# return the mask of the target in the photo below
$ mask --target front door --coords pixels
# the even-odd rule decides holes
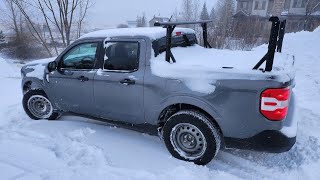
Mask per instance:
[[[94,94],[96,106],[101,116],[107,119],[116,120],[137,124],[144,123],[143,88],[145,65],[145,50],[146,46],[144,41],[129,41],[118,41],[106,42],[105,47],[104,60],[102,64],[101,70],[98,71],[94,79]]]
[[[88,115],[93,115],[94,109],[93,88],[94,76],[97,70],[95,68],[95,64],[98,57],[98,48],[101,44],[98,42],[85,42],[76,45],[69,50],[63,55],[58,63],[58,70],[55,71],[49,74],[49,88],[50,93],[54,99],[57,107],[65,111]]]

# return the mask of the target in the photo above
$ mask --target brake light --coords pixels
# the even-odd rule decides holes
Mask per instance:
[[[178,36],[182,35],[182,32],[176,32],[177,37]]]
[[[261,97],[261,102],[260,111],[263,116],[272,121],[279,121],[283,120],[287,116],[289,103],[290,97],[290,88],[287,88],[283,89],[268,89],[262,92]]]

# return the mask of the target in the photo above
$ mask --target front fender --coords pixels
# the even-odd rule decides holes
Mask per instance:
[[[29,90],[41,90],[45,91],[45,88],[43,80],[33,77],[26,77],[24,78],[23,78],[21,86],[23,93],[25,93]]]

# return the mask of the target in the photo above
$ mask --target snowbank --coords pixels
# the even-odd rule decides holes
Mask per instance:
[[[19,69],[15,64],[14,66],[13,61],[9,62],[8,62],[4,59],[0,57],[0,69],[1,67],[0,73],[0,77],[11,77],[13,78],[20,77],[20,74],[18,70]]]
[[[191,90],[208,94],[214,92],[215,88],[214,84],[216,80],[223,79],[239,79],[262,80],[266,79],[267,76],[274,75],[279,76],[279,81],[286,81],[290,80],[290,77],[294,76],[292,56],[282,53],[276,53],[275,58],[273,71],[264,73],[260,71],[251,70],[266,53],[268,49],[266,48],[262,48],[252,51],[234,51],[228,50],[206,49],[196,44],[195,46],[183,48],[184,47],[173,48],[172,52],[177,62],[178,63],[170,64],[165,61],[165,53],[160,54],[158,57],[152,59],[151,62],[152,73],[160,77],[178,79],[184,81],[185,83]]]

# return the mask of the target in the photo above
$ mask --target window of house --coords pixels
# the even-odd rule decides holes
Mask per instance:
[[[255,10],[258,10],[259,6],[259,1],[255,1]]]
[[[266,6],[267,2],[265,1],[255,1],[255,2],[254,6],[255,4],[254,9],[257,10],[265,10],[266,8]]]
[[[262,9],[265,10],[266,8],[266,1],[263,1],[262,4]]]
[[[292,8],[305,8],[306,6],[307,0],[293,0]]]
[[[247,9],[248,5],[248,2],[246,1],[241,1],[240,4],[240,8],[243,9]]]
[[[139,60],[139,43],[137,42],[108,42],[106,45],[105,59],[104,64],[104,70],[115,71],[134,71],[138,70]]]

